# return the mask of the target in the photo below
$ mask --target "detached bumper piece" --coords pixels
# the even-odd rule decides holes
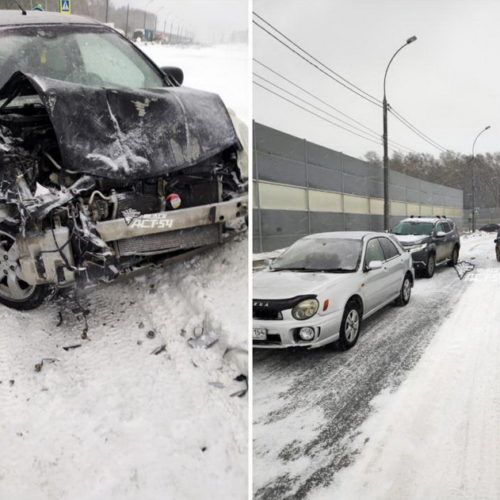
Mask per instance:
[[[173,232],[185,229],[227,223],[247,215],[248,207],[248,196],[243,196],[224,202],[189,208],[143,215],[127,221],[123,218],[96,223],[96,229],[100,237],[106,242],[110,242],[158,234]]]

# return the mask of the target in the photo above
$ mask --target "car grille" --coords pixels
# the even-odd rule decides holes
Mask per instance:
[[[221,233],[219,224],[202,226],[186,229],[132,238],[117,241],[117,247],[120,256],[124,256],[170,252],[185,249],[193,248],[218,243],[221,239]]]
[[[283,318],[282,311],[292,309],[297,304],[305,299],[316,298],[316,295],[304,295],[286,299],[272,300],[254,299],[253,304],[253,318],[261,320],[282,320]]]

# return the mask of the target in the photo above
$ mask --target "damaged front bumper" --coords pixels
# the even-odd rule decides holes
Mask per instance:
[[[112,257],[137,256],[143,257],[163,254],[221,243],[232,233],[246,227],[245,219],[248,212],[248,196],[245,195],[228,201],[172,211],[167,211],[150,214],[124,214],[123,218],[103,221],[95,223],[94,228],[97,235],[108,247]],[[18,236],[19,261],[24,280],[31,285],[52,284],[67,285],[75,281],[77,272],[85,270],[71,270],[74,261],[69,242],[70,236],[67,228],[62,227],[34,234],[29,233],[24,236]]]

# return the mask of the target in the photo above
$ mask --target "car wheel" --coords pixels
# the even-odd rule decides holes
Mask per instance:
[[[410,300],[411,296],[412,283],[411,280],[410,276],[407,274],[405,277],[401,288],[399,297],[396,300],[396,304],[399,306],[404,306],[408,304]]]
[[[339,344],[342,350],[346,350],[354,346],[358,340],[361,327],[361,314],[359,305],[354,301],[350,301],[346,306],[342,320],[340,331]]]
[[[12,308],[20,310],[28,310],[37,308],[43,301],[49,292],[49,287],[45,285],[34,286],[29,284],[23,280],[21,268],[18,260],[19,256],[15,237],[8,232],[0,228],[0,303]]]
[[[435,259],[435,255],[431,254],[432,255],[429,255],[426,267],[424,271],[424,276],[428,278],[432,278],[434,274],[435,270],[436,261]]]
[[[451,258],[448,263],[448,266],[453,267],[457,266],[459,254],[459,250],[457,246],[455,246],[453,250]]]
[[[500,262],[500,247],[496,247],[496,257],[498,262]]]

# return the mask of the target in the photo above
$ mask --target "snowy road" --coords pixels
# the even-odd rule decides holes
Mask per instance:
[[[499,424],[498,339],[490,346],[473,341],[470,337],[485,319],[493,326],[479,336],[488,341],[500,321],[491,310],[486,316],[474,314],[475,308],[493,303],[500,294],[500,279],[491,234],[462,241],[461,259],[476,263],[477,269],[461,282],[453,269],[442,266],[431,280],[417,279],[410,304],[404,308],[388,307],[365,322],[361,338],[354,349],[344,353],[327,348],[314,351],[254,351],[254,491],[258,499],[285,498],[339,498],[353,500],[368,498],[471,498],[471,487],[479,482],[477,472],[481,452],[498,446]],[[445,403],[432,408],[438,423],[427,430],[425,405],[412,407],[411,376],[418,372],[427,376],[414,378],[415,386],[421,378],[429,382],[425,402],[446,395],[446,403],[463,418],[447,433],[451,441],[435,456],[436,446],[446,425]],[[481,405],[474,414],[477,399],[492,397],[497,417],[484,431]],[[465,486],[459,479],[460,464],[455,467],[446,454],[450,450],[465,453],[462,468],[472,461],[475,467],[469,477],[464,475]],[[483,494],[476,498],[492,499],[500,496],[498,474],[489,487],[483,484]],[[494,462],[486,464],[485,483],[499,470],[500,456],[495,452],[488,455]],[[452,440],[461,432],[469,433],[480,441],[470,445],[469,451],[463,439],[454,447]],[[493,356],[487,363],[491,379],[485,369],[479,373],[474,369],[481,366],[481,357],[491,347]],[[434,352],[436,342],[441,346],[432,363],[422,366],[428,353]],[[470,362],[463,369],[461,357],[464,351],[472,352]],[[482,276],[494,276],[486,288],[480,281]],[[393,434],[398,427],[406,439],[397,440]],[[446,374],[440,364],[450,358]],[[441,470],[429,456],[442,460]],[[464,395],[460,384],[469,379]],[[417,446],[418,456],[412,457],[415,450],[408,442]],[[453,332],[461,328],[461,335],[454,337]],[[466,294],[473,294],[471,307]],[[447,386],[454,388],[451,394],[446,392]],[[448,471],[452,477],[441,480]],[[406,399],[398,394],[406,391]]]

